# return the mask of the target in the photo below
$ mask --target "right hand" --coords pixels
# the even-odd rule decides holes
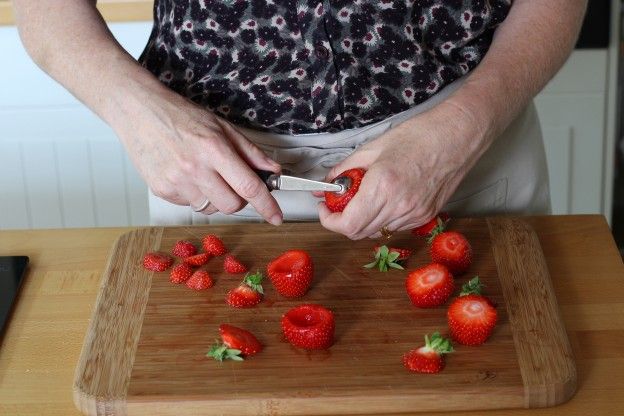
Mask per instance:
[[[209,214],[219,211],[225,214],[232,214],[250,203],[264,219],[275,225],[282,223],[282,212],[267,188],[253,170],[258,169],[279,172],[280,166],[269,158],[256,146],[248,140],[227,121],[218,117],[187,99],[163,87],[156,92],[141,90],[124,99],[123,110],[117,113],[110,123],[125,146],[134,164],[154,194],[174,204],[198,207],[207,199],[211,202],[202,213]]]

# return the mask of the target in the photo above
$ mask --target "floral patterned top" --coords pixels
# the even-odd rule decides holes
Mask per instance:
[[[172,89],[238,125],[280,133],[296,134],[340,131],[377,122],[426,100],[446,85],[475,68],[487,51],[496,28],[505,18],[511,6],[510,0],[155,0],[153,31],[139,62]]]

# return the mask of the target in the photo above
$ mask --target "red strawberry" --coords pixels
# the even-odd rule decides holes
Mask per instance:
[[[368,264],[364,265],[365,268],[374,268],[376,265],[380,271],[384,272],[388,271],[388,267],[402,270],[404,268],[398,263],[405,260],[411,256],[412,250],[400,248],[389,248],[386,246],[374,246],[375,260]]]
[[[259,340],[250,332],[244,329],[227,324],[220,324],[219,330],[223,344],[214,344],[206,355],[220,361],[227,359],[238,361],[242,361],[244,356],[250,356],[258,353],[264,348]]]
[[[310,287],[313,276],[313,265],[312,260],[308,253],[302,250],[288,250],[270,262],[267,267],[268,276],[278,292],[285,297],[291,298],[300,297],[304,295]]]
[[[449,220],[449,214],[444,212],[440,212],[437,216],[433,218],[428,222],[412,230],[412,234],[416,236],[425,237],[430,235],[434,229],[438,226],[440,222],[445,223]]]
[[[192,266],[198,267],[204,265],[209,261],[212,256],[208,253],[201,253],[195,255],[184,258],[184,262]]]
[[[213,256],[220,256],[226,253],[227,250],[222,240],[218,236],[214,235],[206,235],[202,240],[202,244],[205,252],[210,254]]]
[[[460,295],[451,304],[447,312],[448,324],[452,338],[457,342],[464,345],[479,345],[484,343],[491,334],[497,322],[497,312],[494,306],[490,300],[481,294],[481,285],[477,276],[463,286]]]
[[[191,276],[193,272],[192,267],[185,263],[180,263],[175,265],[171,271],[170,276],[170,280],[172,283],[179,284],[183,283],[188,280]]]
[[[466,238],[461,233],[453,231],[444,231],[444,224],[439,224],[432,232],[430,240],[430,256],[433,262],[444,264],[451,272],[454,276],[458,276],[466,272],[472,262],[472,249],[470,244]]]
[[[261,273],[257,272],[257,273],[245,276],[242,282],[236,287],[228,292],[226,296],[226,303],[232,307],[241,308],[247,308],[255,306],[262,300],[263,290],[261,283],[263,276]]]
[[[411,371],[421,373],[439,373],[445,366],[444,354],[453,352],[453,348],[449,340],[442,337],[436,332],[429,337],[425,334],[425,346],[407,352],[403,357],[404,366]]]
[[[453,277],[449,271],[443,264],[433,263],[410,272],[405,282],[407,293],[411,301],[415,306],[423,308],[430,308],[440,306],[446,302],[454,290],[454,282]]]
[[[240,262],[237,258],[232,255],[225,255],[223,267],[225,272],[232,274],[246,273],[248,270],[246,266]]]
[[[346,178],[348,182],[346,191],[342,193],[330,192],[325,192],[325,201],[326,205],[331,212],[342,212],[348,203],[354,196],[357,192],[366,171],[360,168],[353,168],[355,169],[350,169],[343,172],[331,182],[336,182],[338,178]]]
[[[195,255],[197,252],[197,248],[189,241],[185,240],[181,240],[176,242],[172,250],[172,254],[177,257],[184,258]]]
[[[333,343],[335,325],[333,313],[329,310],[320,305],[312,304],[305,304],[291,309],[287,313],[283,315],[281,322],[282,329],[286,340],[294,346],[306,349],[328,349]]]
[[[149,270],[160,272],[167,270],[173,263],[174,259],[169,255],[164,253],[158,252],[150,252],[144,255],[143,262],[143,267]]]
[[[186,282],[186,286],[192,289],[197,291],[204,290],[213,286],[214,284],[213,280],[210,276],[206,270],[196,270]]]

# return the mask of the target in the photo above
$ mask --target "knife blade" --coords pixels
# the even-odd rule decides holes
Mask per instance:
[[[350,184],[342,178],[338,178],[332,182],[317,181],[284,174],[278,174],[268,171],[257,171],[256,172],[266,185],[269,190],[305,191],[315,191],[328,192],[345,193]]]

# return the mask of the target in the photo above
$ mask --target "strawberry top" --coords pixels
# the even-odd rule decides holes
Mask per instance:
[[[432,219],[426,223],[412,230],[412,234],[416,236],[425,237],[430,235],[436,227],[440,225],[441,223],[444,224],[449,220],[449,214],[445,212],[441,212],[440,214]]]
[[[218,343],[212,346],[207,356],[214,358],[215,360],[222,361],[227,359],[238,361],[244,360],[242,356],[248,356],[253,355],[261,351],[264,348],[257,338],[250,332],[242,328],[227,324],[223,324],[219,326],[219,330],[222,340],[222,344]]]

